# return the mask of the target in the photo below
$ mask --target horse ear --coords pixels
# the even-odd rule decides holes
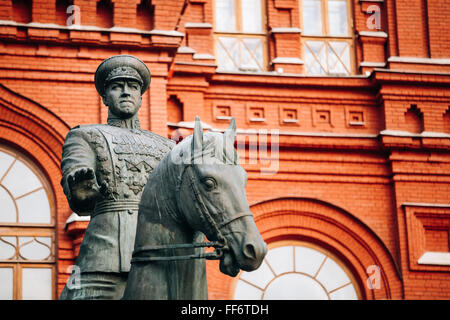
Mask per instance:
[[[198,152],[202,153],[203,143],[203,131],[201,123],[200,118],[199,116],[196,116],[195,121],[194,131],[192,141],[192,147],[194,158]]]
[[[225,130],[224,134],[227,139],[228,140],[234,144],[236,137],[236,125],[235,120],[233,117],[230,122],[230,124],[226,131]]]

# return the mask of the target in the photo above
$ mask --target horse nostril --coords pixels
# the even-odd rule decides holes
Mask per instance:
[[[254,246],[251,244],[246,244],[244,247],[243,251],[246,258],[251,259],[256,259],[256,254]]]

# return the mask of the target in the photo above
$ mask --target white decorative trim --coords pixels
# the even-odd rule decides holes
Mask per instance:
[[[417,263],[421,265],[435,265],[446,266],[450,266],[450,252],[433,252],[430,251],[426,252],[419,258]]]
[[[73,30],[80,31],[91,31],[104,32],[127,33],[142,34],[157,35],[161,35],[175,37],[184,37],[183,33],[173,30],[156,30],[156,29],[149,31],[132,28],[118,27],[106,28],[96,27],[98,26],[79,25],[63,26],[51,23],[39,23],[35,22],[27,23],[18,23],[14,21],[4,20],[0,20],[0,26],[30,27],[32,28],[45,29]]]
[[[181,46],[177,49],[177,53],[183,53],[192,54],[196,53],[196,51],[190,47],[186,46]]]
[[[271,33],[302,33],[302,30],[299,28],[298,28],[281,27],[277,28],[273,28],[271,29]]]
[[[386,32],[380,31],[360,31],[359,34],[359,36],[373,37],[380,38],[388,38],[388,34]]]
[[[285,136],[294,136],[317,137],[321,137],[344,138],[369,138],[373,139],[379,136],[375,134],[341,134],[337,133],[315,132],[301,132],[285,131],[274,129],[273,131],[280,135]],[[172,122],[167,122],[167,125],[171,127],[193,129],[196,122],[180,122],[176,123]],[[251,135],[259,133],[258,129],[238,129],[235,131],[239,134],[249,134]],[[214,132],[224,132],[224,129],[215,128],[208,124],[202,122],[202,126],[204,129],[208,129]],[[272,132],[272,129],[267,132]]]
[[[388,62],[399,62],[404,63],[423,64],[427,64],[446,65],[450,65],[450,59],[439,59],[429,58],[409,57],[404,57],[393,56],[389,57]]]
[[[429,203],[422,203],[404,202],[406,203],[402,203],[401,206],[416,207],[425,207],[442,208],[450,208],[450,204]]]
[[[301,59],[294,57],[277,57],[271,61],[272,64],[276,63],[281,64],[297,64],[301,65],[305,62]]]
[[[392,136],[403,137],[416,137],[437,138],[450,138],[450,134],[438,132],[431,132],[425,131],[419,134],[415,134],[407,131],[393,130],[384,130],[380,132],[380,135]]]
[[[386,66],[386,63],[384,62],[368,62],[364,61],[360,63],[360,67],[367,67],[382,68]]]
[[[287,123],[291,124],[293,123],[297,123],[300,121],[297,119],[283,119],[283,123]]]
[[[264,118],[250,118],[249,121],[252,122],[264,122],[267,120]]]
[[[196,60],[215,60],[215,57],[213,55],[207,54],[200,54],[196,53],[193,55],[193,59]]]
[[[229,116],[216,116],[216,120],[230,120],[234,117]]]
[[[195,127],[195,121],[190,122],[182,121],[177,123],[171,122],[167,122],[167,125],[170,126],[174,127],[183,128],[194,129]],[[202,128],[210,130],[213,129],[212,126],[206,123],[201,121]]]
[[[212,29],[212,24],[208,23],[201,23],[191,22],[187,22],[184,24],[185,28],[199,28],[204,29],[202,28],[208,29]]]
[[[176,61],[175,64],[180,65],[200,66],[205,67],[217,67],[217,65],[216,64],[204,63],[194,62]]]
[[[67,227],[67,225],[73,222],[82,221],[90,221],[90,216],[81,216],[74,212],[73,212],[68,218],[65,223],[65,227]]]
[[[184,34],[180,32],[173,30],[158,30],[154,29],[147,33],[154,35],[160,35],[176,37],[184,37]]]

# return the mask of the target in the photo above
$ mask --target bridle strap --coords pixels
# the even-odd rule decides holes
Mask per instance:
[[[229,224],[234,221],[246,216],[253,216],[251,212],[242,212],[244,213],[240,213],[228,220],[223,222],[219,225],[219,229],[220,229],[225,226]],[[222,234],[223,236],[223,233]]]

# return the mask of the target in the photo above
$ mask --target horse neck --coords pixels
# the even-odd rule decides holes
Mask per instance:
[[[156,173],[154,181],[150,181],[154,185],[153,189],[156,205],[155,212],[159,212],[159,216],[164,215],[164,219],[172,220],[179,223],[181,214],[178,208],[176,196],[177,194],[177,185],[176,170],[170,160],[170,153],[162,159],[155,172]]]

